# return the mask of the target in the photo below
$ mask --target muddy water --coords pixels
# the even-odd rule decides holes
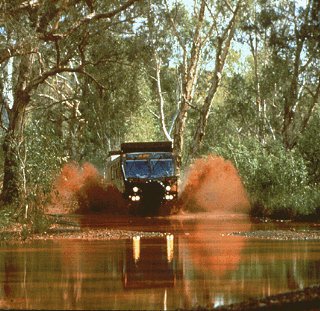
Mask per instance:
[[[56,240],[36,241],[21,245],[0,244],[0,308],[37,309],[162,309],[191,308],[198,305],[211,307],[238,302],[251,297],[259,297],[297,289],[320,282],[320,241],[278,241],[247,238],[240,236],[228,236],[231,232],[259,230],[307,229],[311,225],[277,224],[253,224],[243,215],[225,215],[199,214],[191,216],[181,216],[173,218],[112,218],[108,216],[87,216],[81,219],[74,218],[86,227],[126,229],[140,231],[159,231],[167,234],[162,237],[149,239],[137,236],[132,240],[109,241]],[[319,230],[319,226],[313,226],[311,230]]]

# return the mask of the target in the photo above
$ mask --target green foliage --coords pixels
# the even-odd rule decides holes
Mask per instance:
[[[42,233],[46,232],[51,227],[52,221],[45,213],[45,205],[47,202],[47,200],[40,199],[44,196],[39,195],[33,196],[29,196],[17,204],[7,205],[1,207],[0,212],[0,240],[10,240],[19,238],[19,236],[24,240],[32,234]]]
[[[40,187],[36,187],[35,189],[29,189],[25,198],[20,202],[18,212],[18,216],[17,220],[23,224],[21,232],[21,238],[26,239],[30,234],[45,233],[51,227],[52,221],[46,213],[46,210],[50,200],[50,194],[44,192],[40,190]]]
[[[47,232],[50,227],[51,223],[49,217],[42,212],[38,210],[37,210],[32,214],[31,225],[31,232],[34,233],[43,233]]]
[[[12,223],[13,223],[16,216],[17,216],[15,211],[16,210],[11,207],[13,206],[5,206],[0,209],[0,229],[4,228],[8,226]]]
[[[314,114],[312,119],[304,134],[300,139],[297,147],[303,156],[306,161],[306,163],[311,181],[320,186],[320,162],[319,158],[320,152],[320,141],[319,137],[320,119],[320,106],[318,109]]]
[[[26,140],[25,153],[26,159],[25,172],[27,179],[28,196],[35,196],[35,192],[41,189],[41,192],[47,193],[51,191],[52,182],[56,174],[64,162],[67,155],[63,147],[64,143],[56,133],[54,128],[50,122],[46,122],[46,119],[40,119],[38,122],[30,123],[26,129],[25,134],[26,135],[25,142]]]
[[[146,106],[141,106],[134,111],[127,119],[126,124],[127,122],[127,128],[126,132],[124,136],[124,141],[128,142],[141,141],[153,141],[157,140],[157,127],[158,129],[157,119],[153,118]],[[145,117],[149,115],[149,117]]]
[[[250,138],[234,139],[228,138],[217,147],[210,148],[210,151],[218,154],[232,161],[236,166],[247,190],[252,203],[252,214],[256,216],[269,216],[277,218],[297,218],[317,214],[320,207],[320,190],[314,185],[310,185],[306,163],[301,154],[294,150],[290,151],[286,151],[281,144],[271,141],[266,146],[262,146],[257,140]]]
[[[52,182],[63,164],[71,160],[80,162],[89,161],[102,170],[109,150],[116,150],[122,141],[147,141],[163,139],[159,116],[159,101],[155,79],[154,50],[161,60],[161,82],[166,124],[170,126],[180,102],[183,85],[181,65],[184,60],[189,67],[190,58],[183,59],[182,54],[190,51],[194,36],[197,10],[188,10],[180,1],[169,3],[169,10],[163,1],[140,2],[110,19],[88,20],[76,29],[71,28],[92,12],[109,12],[119,7],[121,1],[79,2],[76,6],[63,2],[42,1],[24,10],[19,1],[6,1],[0,40],[0,53],[3,58],[0,75],[0,102],[6,102],[9,93],[17,88],[19,79],[25,78],[26,85],[46,72],[50,75],[40,84],[30,89],[23,135],[20,142],[20,173],[24,182],[24,195],[18,208],[6,207],[0,211],[0,226],[7,226],[20,211],[20,222],[26,222],[21,235],[26,236],[31,232],[44,232],[50,224],[44,214],[44,208],[49,198]],[[231,51],[222,78],[221,86],[216,94],[206,130],[204,143],[200,154],[217,153],[234,162],[237,167],[252,201],[253,214],[277,217],[298,217],[304,215],[319,215],[320,153],[319,127],[320,121],[318,84],[319,70],[319,31],[309,13],[295,1],[284,0],[271,5],[266,1],[248,1],[237,34],[241,42],[247,42],[246,50],[250,52],[250,39],[253,47],[257,38],[256,59],[250,54],[244,64],[239,52]],[[197,125],[199,110],[207,93],[212,74],[211,69],[217,47],[217,29],[224,26],[230,13],[225,5],[218,1],[209,1],[206,8],[206,16],[217,13],[216,26],[205,19],[201,37],[207,42],[202,51],[201,62],[204,66],[200,70],[186,128],[184,158],[189,161],[187,151],[193,140],[193,131]],[[283,123],[286,103],[293,108],[291,135],[299,138],[294,149],[286,150],[283,146]],[[21,56],[32,55],[32,69],[20,73]],[[13,74],[9,74],[7,54],[11,47],[12,60]],[[53,75],[51,70],[69,66],[69,71]],[[299,42],[303,44],[300,62],[293,59],[298,52]],[[0,125],[7,126],[9,114],[3,114]],[[3,153],[0,152],[0,171],[3,171]],[[291,96],[294,89],[298,90],[295,98]],[[294,66],[301,63],[296,73]],[[2,142],[5,129],[0,133]],[[29,210],[25,219],[26,205]],[[1,111],[8,105],[4,104]]]

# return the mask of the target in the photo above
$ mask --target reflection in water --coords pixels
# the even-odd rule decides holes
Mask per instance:
[[[172,262],[174,254],[174,236],[171,234],[170,234],[166,236],[167,255],[167,260],[169,263]]]
[[[133,259],[136,264],[140,258],[140,236],[136,236],[134,237],[133,238]]]
[[[229,232],[250,230],[253,225],[245,218],[219,217],[172,218],[169,223],[160,218],[158,229],[168,233],[161,238],[149,239],[137,236],[131,240],[111,241],[83,241],[79,240],[67,241],[37,241],[22,245],[1,245],[0,260],[0,308],[41,309],[162,309],[189,308],[199,305],[209,307],[232,303],[251,297],[268,295],[301,288],[319,282],[320,278],[319,263],[320,247],[318,242],[306,241],[281,241],[245,240],[245,238],[228,236]],[[155,230],[157,219],[145,219],[138,229]]]
[[[129,240],[127,242],[123,268],[124,288],[127,289],[139,288],[144,289],[173,287],[175,282],[174,267],[171,260],[169,260],[173,250],[171,248],[173,245],[173,235],[168,238],[158,238],[150,240],[148,239],[143,239],[133,240],[132,245]],[[139,260],[136,259],[137,249],[139,249]],[[131,250],[131,244],[133,248],[133,253]]]

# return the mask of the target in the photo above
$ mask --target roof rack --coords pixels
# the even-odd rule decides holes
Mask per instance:
[[[166,141],[162,141],[160,142],[140,142],[122,143],[121,146],[121,152],[123,153],[138,152],[172,152],[173,150],[172,142]]]

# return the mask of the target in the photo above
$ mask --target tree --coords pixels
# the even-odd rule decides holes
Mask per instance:
[[[266,133],[271,132],[273,137],[280,136],[286,149],[292,149],[297,143],[299,137],[305,130],[316,107],[320,95],[319,64],[319,22],[314,19],[314,12],[317,2],[311,0],[299,6],[295,1],[284,0],[282,1],[256,1],[252,11],[247,13],[242,29],[247,36],[247,41],[250,47],[252,58],[253,76],[257,110],[259,118],[258,130],[260,142],[264,142]]]
[[[164,105],[160,81],[161,63],[176,63],[178,68],[175,80],[179,83],[177,88],[179,91],[177,102],[178,109],[175,116],[172,136],[174,145],[174,150],[176,161],[177,170],[179,173],[182,165],[182,156],[185,148],[184,143],[186,133],[189,110],[195,108],[199,113],[198,125],[195,130],[193,143],[189,151],[189,157],[194,156],[198,151],[204,136],[208,117],[214,98],[219,86],[224,66],[236,27],[236,23],[241,7],[242,1],[225,1],[221,2],[217,1],[208,2],[204,0],[199,2],[199,6],[195,1],[191,18],[189,12],[178,2],[172,9],[166,1],[166,8],[165,12],[167,27],[171,36],[171,45],[173,51],[178,49],[174,56],[163,61],[161,55],[166,55],[159,46],[155,47],[156,73],[156,80],[158,84],[157,90],[159,95],[160,107]],[[203,79],[206,83],[206,94],[204,98],[198,92],[198,83],[200,75],[210,76],[210,79]],[[170,132],[166,130],[164,119],[162,116],[162,127],[166,135],[167,139],[171,139]],[[212,71],[206,68],[210,62],[214,63]],[[157,30],[153,29],[153,38]],[[161,38],[161,32],[156,34]],[[197,104],[193,101],[197,97]]]
[[[234,8],[228,6],[229,12],[226,13],[226,15],[231,15],[225,26],[222,26],[221,33],[217,33],[216,41],[215,48],[216,46],[214,68],[211,74],[212,76],[209,82],[207,93],[203,102],[203,104],[200,110],[200,114],[193,141],[191,148],[191,155],[195,155],[199,150],[199,149],[204,137],[211,106],[212,106],[214,98],[220,84],[221,79],[224,67],[229,51],[232,40],[236,29],[237,19],[241,8],[242,2],[238,1]],[[213,28],[218,28],[216,24]]]
[[[106,60],[99,57],[88,59],[86,51],[90,43],[94,41],[99,31],[108,31],[116,24],[124,23],[126,19],[131,20],[135,17],[130,9],[137,0],[129,0],[122,3],[102,4],[79,0],[61,1],[53,2],[49,0],[43,2],[37,1],[28,2],[14,1],[2,1],[1,6],[1,19],[0,64],[4,70],[1,77],[0,89],[1,111],[4,112],[2,126],[5,131],[5,136],[3,145],[4,157],[4,170],[3,187],[1,196],[4,203],[12,203],[22,195],[22,177],[20,173],[21,157],[20,152],[24,137],[24,129],[27,111],[33,97],[39,86],[58,74],[79,73],[88,76],[98,84],[101,84],[86,70]]]
[[[320,72],[319,68],[320,60],[319,54],[320,50],[319,43],[319,37],[320,31],[314,24],[312,13],[312,0],[307,1],[306,8],[297,8],[293,5],[290,10],[293,21],[293,30],[291,43],[295,47],[290,54],[292,55],[293,65],[290,71],[290,82],[284,94],[284,106],[282,134],[285,147],[289,149],[293,148],[296,144],[299,136],[305,129],[316,106],[320,95]]]

